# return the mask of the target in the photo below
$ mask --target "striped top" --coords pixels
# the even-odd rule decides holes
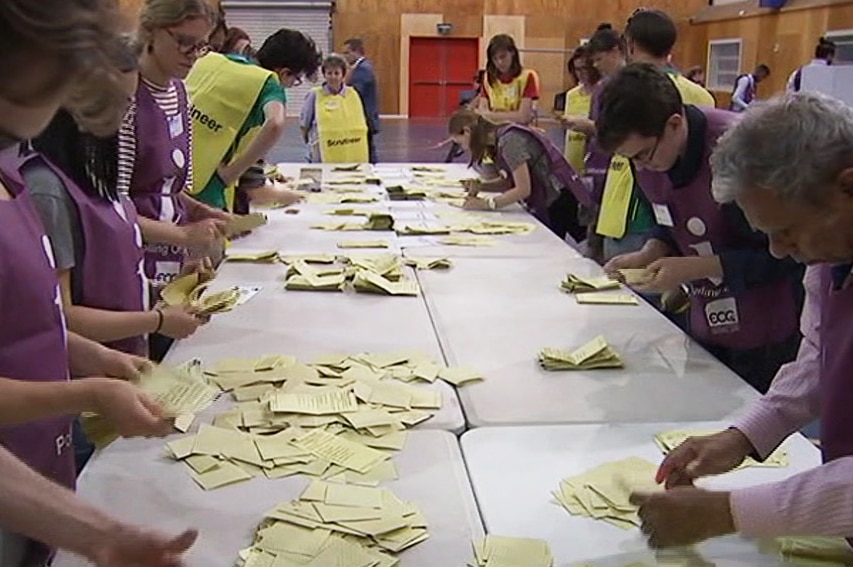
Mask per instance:
[[[118,135],[118,192],[128,194],[129,192],[135,164],[137,145],[136,140],[136,129],[137,107],[135,100],[130,106],[122,122]],[[174,81],[170,82],[168,86],[162,87],[140,77],[141,82],[149,91],[157,104],[167,117],[179,115],[181,110],[178,93]],[[187,158],[187,180],[185,190],[191,190],[193,183],[193,174],[192,157],[191,153]],[[189,145],[192,146],[192,121],[190,121],[189,138]]]

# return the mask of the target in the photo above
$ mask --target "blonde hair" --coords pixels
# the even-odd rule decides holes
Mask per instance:
[[[494,158],[496,151],[496,133],[498,128],[508,123],[504,122],[495,122],[470,109],[459,109],[450,118],[448,129],[451,135],[463,135],[465,127],[470,130],[470,150],[471,160],[470,165],[479,164],[487,157]]]
[[[187,20],[201,18],[206,19],[212,26],[216,21],[216,15],[207,0],[146,0],[140,14],[136,40],[140,47],[150,43],[152,34],[155,30],[176,26]]]

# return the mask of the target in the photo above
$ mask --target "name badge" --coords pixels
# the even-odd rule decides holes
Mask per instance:
[[[169,128],[170,138],[176,138],[184,133],[184,128],[183,121],[181,115],[175,115],[167,118]]]
[[[656,220],[657,224],[667,227],[674,227],[674,222],[671,215],[668,207],[664,204],[653,204],[653,210]]]
[[[739,317],[736,299],[732,297],[728,297],[708,303],[705,307],[706,318],[709,326],[712,330],[721,330],[720,327],[737,327],[739,324]]]

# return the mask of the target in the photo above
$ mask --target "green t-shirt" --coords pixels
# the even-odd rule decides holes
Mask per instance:
[[[265,120],[264,107],[271,102],[280,102],[286,105],[287,101],[286,91],[277,78],[269,77],[263,86],[254,104],[225,157],[223,161],[227,163],[231,160],[237,148],[242,140],[249,131],[264,124]],[[196,195],[197,199],[213,207],[222,209],[226,208],[225,192],[226,186],[215,172],[202,191]],[[238,63],[251,65],[256,63],[240,55],[230,54],[225,56],[230,60]]]

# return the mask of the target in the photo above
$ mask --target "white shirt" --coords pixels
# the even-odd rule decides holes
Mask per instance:
[[[806,65],[796,70],[790,75],[787,83],[786,90],[789,92],[797,92],[798,90],[795,84],[797,75],[804,67],[809,66],[828,66],[828,61],[824,59],[814,59]]]
[[[755,82],[755,78],[751,73],[740,77],[737,81],[735,90],[732,96],[732,102],[733,110],[740,111],[746,110],[750,103],[745,100],[746,94],[750,88],[754,88]]]

